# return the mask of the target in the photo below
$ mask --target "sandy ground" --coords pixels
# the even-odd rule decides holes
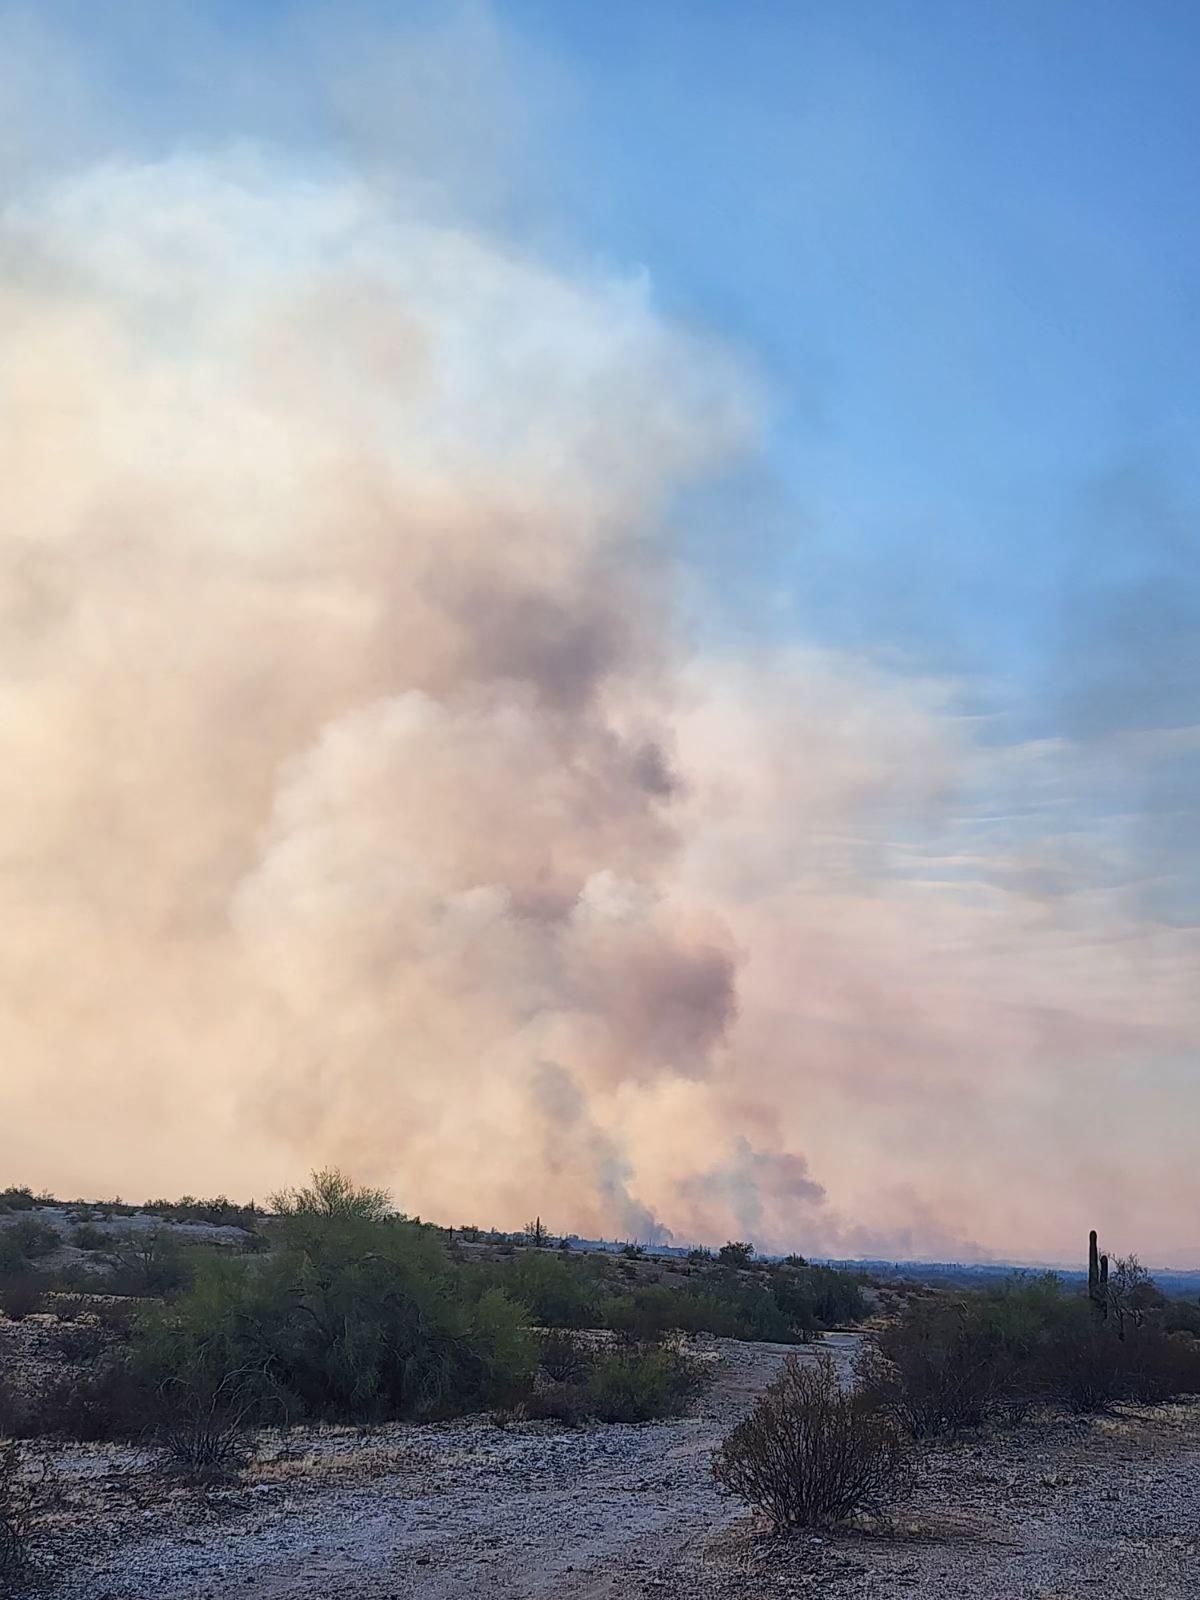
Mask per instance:
[[[949,1600],[1062,1600],[1096,1593],[1149,1600],[1200,1600],[1200,1407],[1175,1407],[1095,1421],[1057,1421],[930,1452],[890,1532],[865,1531],[830,1539],[773,1539],[711,1483],[709,1451],[791,1353],[786,1347],[705,1341],[716,1379],[689,1418],[667,1423],[565,1430],[539,1423],[500,1428],[484,1417],[441,1426],[319,1430],[268,1441],[243,1486],[207,1493],[174,1486],[137,1453],[108,1446],[55,1452],[68,1500],[57,1534],[62,1565],[53,1600],[212,1600],[238,1595],[294,1600],[602,1600],[773,1600],[777,1596],[945,1596]],[[855,1335],[833,1335],[827,1345],[848,1366],[858,1342]]]

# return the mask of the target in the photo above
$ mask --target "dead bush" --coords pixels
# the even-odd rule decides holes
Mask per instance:
[[[713,1474],[723,1487],[768,1515],[776,1529],[828,1526],[859,1510],[876,1510],[895,1488],[907,1458],[900,1429],[859,1387],[843,1388],[831,1357],[823,1353],[811,1364],[790,1356],[780,1377],[764,1393],[749,1416],[727,1436],[713,1457]]]
[[[524,1419],[554,1421],[569,1427],[581,1426],[593,1417],[593,1409],[587,1389],[577,1383],[558,1381],[546,1385],[527,1398],[522,1407]]]
[[[203,1381],[165,1385],[159,1392],[156,1436],[172,1468],[193,1483],[204,1484],[226,1483],[238,1478],[252,1456],[254,1432],[250,1425],[250,1408],[243,1398],[236,1375],[211,1386]]]
[[[546,1375],[556,1383],[582,1383],[595,1365],[596,1353],[592,1347],[578,1336],[562,1329],[549,1329],[540,1337],[539,1362]]]
[[[46,1387],[28,1409],[26,1435],[48,1435],[86,1442],[105,1442],[140,1438],[154,1422],[154,1398],[143,1378],[124,1360],[112,1355],[102,1356],[90,1371],[61,1377]]]

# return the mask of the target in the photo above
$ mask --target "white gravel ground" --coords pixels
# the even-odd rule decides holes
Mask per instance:
[[[778,1596],[924,1596],[963,1600],[1061,1600],[1102,1592],[1123,1600],[1200,1600],[1200,1405],[1088,1422],[1051,1421],[930,1453],[912,1491],[893,1528],[826,1539],[771,1539],[739,1506],[718,1494],[709,1474],[709,1451],[791,1353],[786,1347],[703,1341],[718,1375],[692,1416],[675,1422],[568,1430],[540,1423],[500,1428],[484,1417],[438,1426],[313,1430],[267,1441],[244,1486],[205,1493],[171,1484],[137,1451],[97,1446],[54,1452],[69,1498],[57,1535],[61,1567],[52,1600],[380,1600],[640,1600],[772,1600]],[[827,1341],[840,1362],[848,1366],[859,1340],[852,1334]]]

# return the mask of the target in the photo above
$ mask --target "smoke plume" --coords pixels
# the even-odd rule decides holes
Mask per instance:
[[[959,713],[955,687],[803,644],[738,653],[681,624],[675,534],[687,499],[758,448],[767,402],[747,358],[662,317],[643,278],[562,266],[394,185],[241,150],[78,165],[7,205],[0,228],[0,476],[4,489],[0,832],[6,912],[0,931],[0,1113],[10,1177],[72,1191],[264,1190],[332,1160],[437,1220],[518,1225],[535,1212],[562,1230],[820,1250],[1067,1251],[1083,1225],[1120,1213],[1168,1252],[1186,1246],[1178,1208],[1200,1198],[1192,1153],[1172,1130],[1168,1097],[1199,1037],[1195,930],[1157,924],[1121,885],[1120,843],[1102,823],[1061,824],[1078,772],[1068,743],[999,745]],[[1160,1173],[1157,1199],[1134,1176],[1153,1146]]]

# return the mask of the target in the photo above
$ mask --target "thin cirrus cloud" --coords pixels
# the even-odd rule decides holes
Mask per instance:
[[[681,624],[678,510],[761,451],[771,408],[749,356],[660,314],[644,277],[565,265],[415,189],[286,153],[198,146],[172,156],[77,159],[10,199],[0,238],[0,468],[6,488],[0,822],[8,913],[0,937],[6,1162],[33,1181],[79,1191],[267,1187],[322,1159],[392,1185],[408,1207],[439,1219],[517,1224],[534,1211],[578,1232],[710,1240],[750,1233],[761,1246],[840,1253],[1065,1255],[1092,1221],[1158,1257],[1185,1257],[1200,1188],[1179,1116],[1200,1031],[1196,930],[1147,894],[1144,840],[1089,784],[1100,736],[1093,724],[1020,741],[966,713],[969,688],[798,637],[750,648]]]

